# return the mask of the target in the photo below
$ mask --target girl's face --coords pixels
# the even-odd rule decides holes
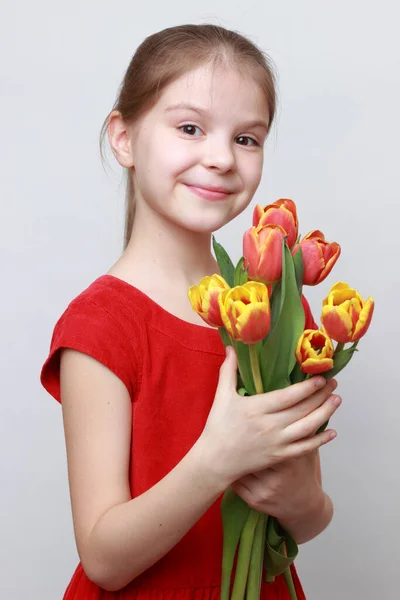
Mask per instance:
[[[164,216],[168,220],[191,231],[209,233],[217,230],[242,212],[249,204],[261,180],[263,161],[263,146],[267,133],[269,118],[266,100],[260,88],[250,76],[245,78],[236,71],[228,69],[212,69],[212,65],[204,65],[186,74],[165,88],[157,103],[143,116],[130,133],[132,163],[136,203],[145,202],[149,208]]]

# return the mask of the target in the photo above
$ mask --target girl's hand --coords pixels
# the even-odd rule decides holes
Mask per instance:
[[[280,520],[295,520],[307,511],[317,500],[322,490],[317,475],[318,449],[310,453],[299,457],[286,460],[274,466],[255,473],[246,475],[231,484],[232,489],[253,509],[273,516]]]
[[[278,464],[289,459],[299,458],[315,450],[332,439],[332,429],[315,435],[316,431],[333,415],[338,406],[332,393],[337,384],[335,380],[325,381],[323,377],[314,377],[280,390],[245,397],[241,397],[236,391],[237,381],[237,361],[234,349],[230,348],[226,358],[221,366],[218,384],[213,404],[203,431],[198,441],[202,458],[214,475],[227,488],[235,481],[250,473],[255,473]]]

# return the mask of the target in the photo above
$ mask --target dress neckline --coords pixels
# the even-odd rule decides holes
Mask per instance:
[[[168,311],[144,292],[129,282],[109,273],[105,273],[99,277],[97,281],[102,281],[120,288],[125,293],[127,292],[132,293],[139,297],[150,307],[153,318],[151,325],[169,335],[180,341],[186,340],[190,347],[195,347],[200,350],[206,350],[216,352],[219,354],[225,354],[224,346],[218,329],[189,322]]]

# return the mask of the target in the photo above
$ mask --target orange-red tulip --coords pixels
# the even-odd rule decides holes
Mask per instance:
[[[340,255],[341,249],[339,245],[335,242],[330,243],[326,241],[323,233],[318,230],[314,230],[306,235],[301,241],[293,250],[292,254],[295,255],[300,246],[302,251],[304,269],[303,280],[303,284],[313,286],[319,284],[328,276]]]
[[[199,314],[206,323],[214,327],[222,327],[223,323],[218,302],[218,295],[223,291],[229,290],[230,288],[226,281],[218,273],[211,276],[206,276],[201,279],[198,285],[191,286],[188,292],[189,299],[191,303],[193,310]]]
[[[341,343],[356,342],[367,332],[369,326],[373,315],[374,307],[374,300],[370,296],[365,302],[356,290],[351,288],[345,282],[337,282],[331,289],[328,295],[323,302],[321,321],[326,332],[333,339]]]
[[[267,286],[262,283],[254,281],[249,281],[244,284],[222,292],[218,297],[221,315],[224,325],[231,338],[242,342],[246,344],[254,344],[260,341],[269,333],[270,327],[270,306]]]
[[[315,375],[324,372],[333,368],[333,360],[334,348],[331,340],[324,331],[318,330],[307,329],[302,334],[298,342],[296,350],[296,357],[297,361],[301,366],[301,371],[306,373]]]
[[[286,234],[283,228],[278,225],[266,225],[264,226],[252,227],[245,232],[243,238],[243,244],[244,268],[248,268],[248,278],[252,280],[270,284],[280,280],[282,273],[282,241]]]
[[[298,236],[298,221],[296,207],[295,203],[290,199],[280,199],[274,203],[266,206],[264,208],[260,205],[256,206],[253,213],[253,225],[254,227],[266,225],[277,225],[281,226],[287,235],[287,245],[291,250],[294,245]]]

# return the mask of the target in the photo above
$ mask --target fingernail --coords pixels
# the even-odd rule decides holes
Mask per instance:
[[[314,377],[314,383],[317,388],[322,387],[326,384],[326,382],[325,378],[321,377]]]
[[[338,406],[340,405],[342,401],[340,397],[341,396],[334,396],[332,400],[332,402],[334,406]]]

